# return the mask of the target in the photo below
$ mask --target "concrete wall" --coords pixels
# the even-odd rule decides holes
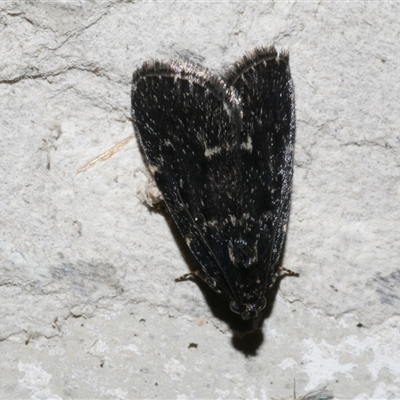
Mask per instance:
[[[0,398],[36,399],[87,398],[220,398],[292,399],[295,380],[297,396],[326,385],[340,399],[400,399],[400,298],[400,217],[399,4],[371,2],[160,2],[76,2],[1,2],[0,7],[0,95],[1,108],[0,197]],[[146,59],[189,59],[219,72],[255,46],[272,45],[290,51],[290,64],[296,90],[297,134],[292,209],[283,265],[301,276],[283,278],[265,317],[261,320],[262,330],[240,339],[240,332],[246,329],[230,311],[226,298],[213,294],[204,283],[193,281],[177,283],[173,280],[197,266],[167,215],[149,210],[141,200],[149,184],[145,165],[136,137],[116,156],[78,175],[75,170],[134,132],[130,115],[130,85],[132,72]]]

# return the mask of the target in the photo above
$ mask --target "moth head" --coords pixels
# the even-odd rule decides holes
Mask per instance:
[[[230,306],[231,310],[236,313],[241,315],[242,319],[244,320],[248,320],[252,319],[257,318],[259,314],[265,307],[267,303],[266,298],[264,297],[263,296],[260,302],[253,303],[249,303],[240,305],[234,300],[231,301]]]

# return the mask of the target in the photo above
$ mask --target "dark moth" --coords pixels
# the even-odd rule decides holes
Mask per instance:
[[[276,282],[277,266],[283,246],[287,227],[292,183],[295,124],[294,90],[289,68],[287,53],[278,54],[274,48],[258,48],[246,54],[230,68],[218,75],[198,65],[181,61],[167,62],[149,61],[133,73],[132,98],[132,115],[140,142],[157,185],[176,224],[190,249],[201,265],[202,277],[214,291],[227,293],[231,299],[231,309],[247,320],[256,317],[266,304],[265,293]]]

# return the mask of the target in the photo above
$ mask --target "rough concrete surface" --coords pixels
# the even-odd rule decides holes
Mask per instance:
[[[0,397],[11,399],[126,399],[130,398],[191,399],[293,399],[294,384],[297,396],[326,385],[338,399],[400,399],[400,155],[399,2],[215,2],[157,1],[0,2],[1,197],[0,218]],[[241,338],[247,327],[230,311],[228,301],[197,281],[177,282],[173,280],[197,266],[167,214],[149,210],[140,199],[148,184],[145,163],[136,138],[114,157],[78,175],[75,170],[134,132],[130,115],[130,84],[132,72],[146,59],[190,59],[218,72],[256,46],[271,45],[290,50],[290,63],[296,91],[297,132],[295,170],[290,224],[283,264],[301,275],[281,280],[260,323],[263,329]]]

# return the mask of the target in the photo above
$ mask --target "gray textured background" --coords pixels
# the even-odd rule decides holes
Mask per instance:
[[[400,268],[400,237],[399,30],[400,3],[284,2],[103,2],[0,2],[1,201],[0,214],[0,398],[86,398],[219,398],[292,399],[295,379],[298,395],[327,384],[339,399],[400,399]],[[259,332],[239,340],[234,333],[242,328],[223,297],[214,295],[200,282],[174,283],[174,279],[196,266],[167,216],[149,210],[139,199],[148,184],[145,167],[136,139],[114,157],[77,176],[76,169],[134,132],[130,118],[130,83],[132,71],[149,58],[169,59],[186,58],[218,71],[257,45],[273,45],[290,51],[291,69],[296,88],[297,132],[295,173],[290,226],[283,265],[301,274],[283,279]]]

